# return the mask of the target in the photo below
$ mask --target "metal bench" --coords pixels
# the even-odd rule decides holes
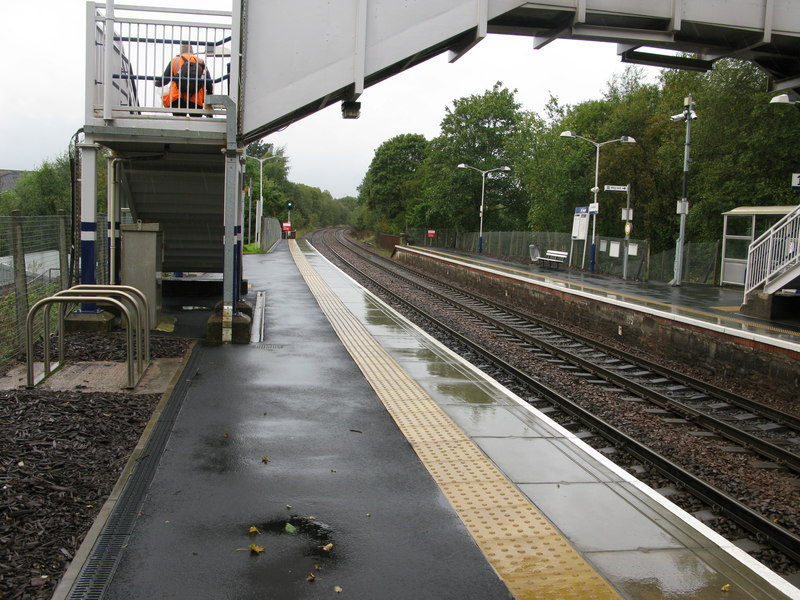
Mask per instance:
[[[548,250],[544,256],[540,256],[536,259],[539,261],[540,266],[544,266],[550,269],[557,268],[558,270],[560,263],[561,265],[568,256],[568,252],[552,250]]]

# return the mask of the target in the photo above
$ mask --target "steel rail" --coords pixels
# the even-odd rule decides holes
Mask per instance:
[[[710,430],[729,440],[754,450],[765,458],[778,462],[795,472],[800,473],[800,455],[761,438],[648,386],[641,384],[602,365],[583,358],[576,354],[520,330],[516,327],[459,302],[449,296],[424,287],[400,273],[397,264],[371,252],[365,251],[344,238],[344,243],[365,259],[388,271],[386,264],[391,265],[391,271],[394,276],[420,289],[457,309],[468,313],[497,329],[560,358],[568,361],[651,402],[664,409],[668,409],[700,426]],[[614,357],[645,368],[688,387],[692,387],[689,382],[662,367],[657,370],[649,368],[649,361],[642,361],[629,354],[605,350],[607,346],[561,328],[553,327],[526,314],[476,294],[453,287],[431,277],[411,271],[415,276],[485,305],[490,310],[507,311],[509,315],[526,321],[554,332],[561,336],[579,341],[587,346],[594,347]],[[761,405],[707,384],[703,384],[700,390],[716,398],[732,404],[739,404],[768,418],[777,413],[780,418],[773,418],[792,429],[800,429],[792,424],[799,420],[790,415]]]

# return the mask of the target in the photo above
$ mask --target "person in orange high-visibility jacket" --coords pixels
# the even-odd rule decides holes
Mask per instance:
[[[213,82],[209,71],[205,65],[204,61],[192,53],[191,46],[187,44],[181,44],[181,53],[172,59],[165,69],[162,77],[155,79],[155,84],[160,87],[168,86],[162,96],[163,106],[168,108],[199,109],[205,108],[204,104],[205,96],[213,92]],[[180,70],[186,62],[190,62],[199,64],[198,74],[203,80],[195,85],[196,93],[188,94],[181,90]],[[187,113],[173,112],[174,116],[186,116]],[[190,116],[202,116],[197,113]]]

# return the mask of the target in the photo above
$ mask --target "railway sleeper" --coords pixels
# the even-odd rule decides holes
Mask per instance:
[[[787,429],[785,425],[778,423],[772,422],[768,422],[757,426],[758,429],[765,432],[775,432],[784,431]],[[772,443],[778,443],[788,445],[793,445],[798,442],[793,442],[790,440],[776,440]]]

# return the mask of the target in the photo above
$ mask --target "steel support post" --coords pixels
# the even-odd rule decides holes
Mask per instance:
[[[232,325],[236,299],[235,288],[240,285],[237,253],[237,235],[240,231],[237,215],[239,204],[241,157],[244,151],[237,145],[237,119],[236,104],[230,97],[222,95],[209,95],[206,101],[212,105],[223,105],[226,110],[227,128],[225,153],[225,187],[224,210],[224,260],[222,326],[222,343],[232,342]]]
[[[88,140],[79,145],[80,151],[80,191],[81,195],[80,230],[80,283],[84,285],[92,285],[96,283],[96,217],[97,175],[96,163],[98,146]],[[81,312],[99,312],[95,304],[87,303],[81,305]]]
[[[678,205],[677,211],[680,215],[679,237],[676,244],[674,268],[674,275],[670,285],[680,287],[683,275],[686,218],[688,211],[688,187],[690,158],[691,136],[691,122],[696,116],[693,111],[694,107],[694,101],[690,94],[686,99],[684,109],[684,118],[686,122],[685,147],[683,166],[682,197]]]

